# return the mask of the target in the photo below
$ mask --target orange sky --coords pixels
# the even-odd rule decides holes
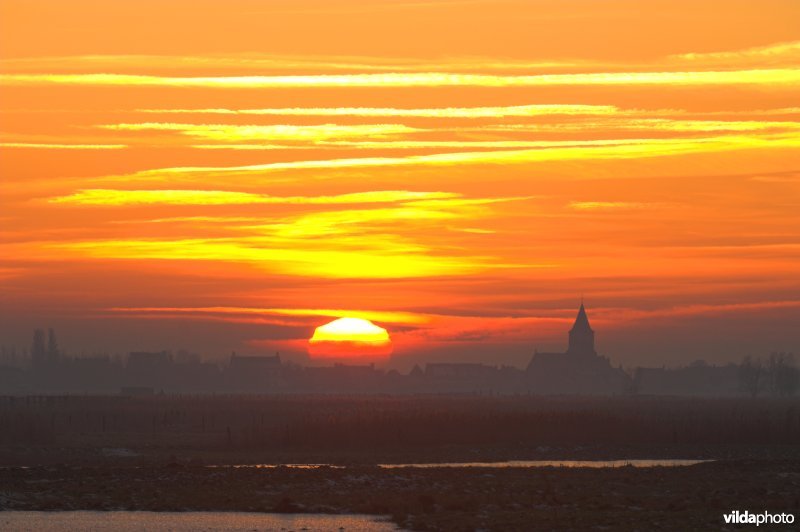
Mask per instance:
[[[473,360],[524,365],[533,349],[558,349],[583,294],[601,352],[624,364],[681,364],[699,357],[719,363],[773,350],[800,350],[800,4],[794,1],[425,1],[146,1],[130,2],[1,0],[0,16],[0,345],[28,346],[33,327],[56,327],[64,347],[73,352],[187,348],[220,360],[230,351],[280,351],[301,361],[313,328],[342,315],[368,319],[390,331],[398,368],[419,360]]]

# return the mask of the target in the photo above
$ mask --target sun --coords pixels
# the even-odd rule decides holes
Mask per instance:
[[[317,327],[309,341],[309,354],[316,358],[347,359],[375,359],[388,357],[392,351],[392,342],[387,330],[374,324],[368,320],[350,317],[343,317]]]

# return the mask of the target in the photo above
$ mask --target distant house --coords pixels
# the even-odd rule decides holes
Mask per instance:
[[[340,393],[359,393],[384,391],[384,371],[375,368],[374,363],[358,365],[352,364],[336,363],[332,366],[322,367],[305,367],[302,372],[301,388],[305,391],[317,392],[322,391]]]
[[[122,387],[120,391],[120,395],[130,397],[135,397],[150,396],[154,395],[154,390],[152,387],[138,386],[130,386],[128,387]]]
[[[730,396],[739,395],[742,391],[740,385],[740,369],[738,365],[730,364],[723,366],[708,365],[700,360],[686,367],[669,369],[665,368],[637,368],[635,375],[635,385],[637,393],[651,395]]]
[[[74,358],[63,364],[62,370],[65,378],[61,385],[68,390],[84,391],[93,389],[110,392],[115,391],[120,380],[121,366],[113,363],[109,356],[97,356]]]
[[[282,368],[282,362],[279,354],[272,356],[243,356],[232,353],[230,360],[230,369],[234,371],[250,371],[277,370]]]
[[[425,374],[428,378],[449,379],[478,379],[490,377],[494,377],[497,373],[497,367],[478,363],[430,363],[426,365]]]
[[[171,364],[172,358],[170,354],[166,351],[161,351],[159,352],[130,352],[128,358],[128,368],[149,368]]]
[[[166,351],[158,352],[130,352],[128,358],[126,369],[126,377],[127,385],[136,387],[141,386],[154,386],[158,388],[162,388],[170,382],[172,366],[172,357],[170,353]]]
[[[334,374],[345,377],[371,377],[375,375],[376,371],[374,363],[364,364],[360,365],[356,364],[335,363],[333,368]],[[382,372],[378,371],[376,372],[379,374]]]
[[[349,379],[351,380],[368,379],[381,375],[381,371],[375,369],[374,363],[360,365],[354,364],[334,363],[334,366],[310,366],[303,369],[304,376],[317,384],[327,381],[332,383],[339,382],[344,382]]]
[[[410,381],[416,391],[425,391],[431,393],[483,393],[524,392],[523,372],[516,368],[502,367],[478,363],[430,363],[426,365],[424,373],[417,371],[415,376]]]
[[[272,356],[244,356],[232,353],[226,375],[229,387],[234,390],[244,390],[252,392],[274,390],[282,376],[284,368],[279,354]]]
[[[27,375],[22,369],[14,367],[0,365],[0,390],[4,394],[15,393],[19,393],[27,390],[29,386]]]
[[[590,325],[584,305],[582,302],[576,318],[568,334],[568,348],[564,353],[535,352],[526,370],[529,387],[532,392],[544,394],[608,394],[621,393],[630,388],[630,379],[625,372],[612,366],[608,358],[598,355],[595,349],[594,332]]]

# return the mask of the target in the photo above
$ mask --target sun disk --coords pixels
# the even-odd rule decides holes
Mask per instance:
[[[388,356],[392,350],[391,338],[385,328],[380,327],[365,319],[348,317],[343,317],[316,328],[314,333],[309,342],[309,352],[312,356],[322,358],[371,358]]]

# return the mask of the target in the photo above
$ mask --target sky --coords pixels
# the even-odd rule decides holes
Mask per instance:
[[[73,355],[184,348],[221,362],[231,353],[274,353],[301,363],[330,363],[307,354],[314,328],[341,317],[370,320],[392,337],[389,366],[406,369],[418,361],[462,361],[525,366],[534,350],[562,350],[581,299],[586,305],[599,352],[625,366],[678,366],[700,358],[717,365],[775,351],[800,351],[800,5],[799,1],[615,0],[179,1],[0,0],[0,345],[28,346],[35,327],[55,327],[61,346]]]

